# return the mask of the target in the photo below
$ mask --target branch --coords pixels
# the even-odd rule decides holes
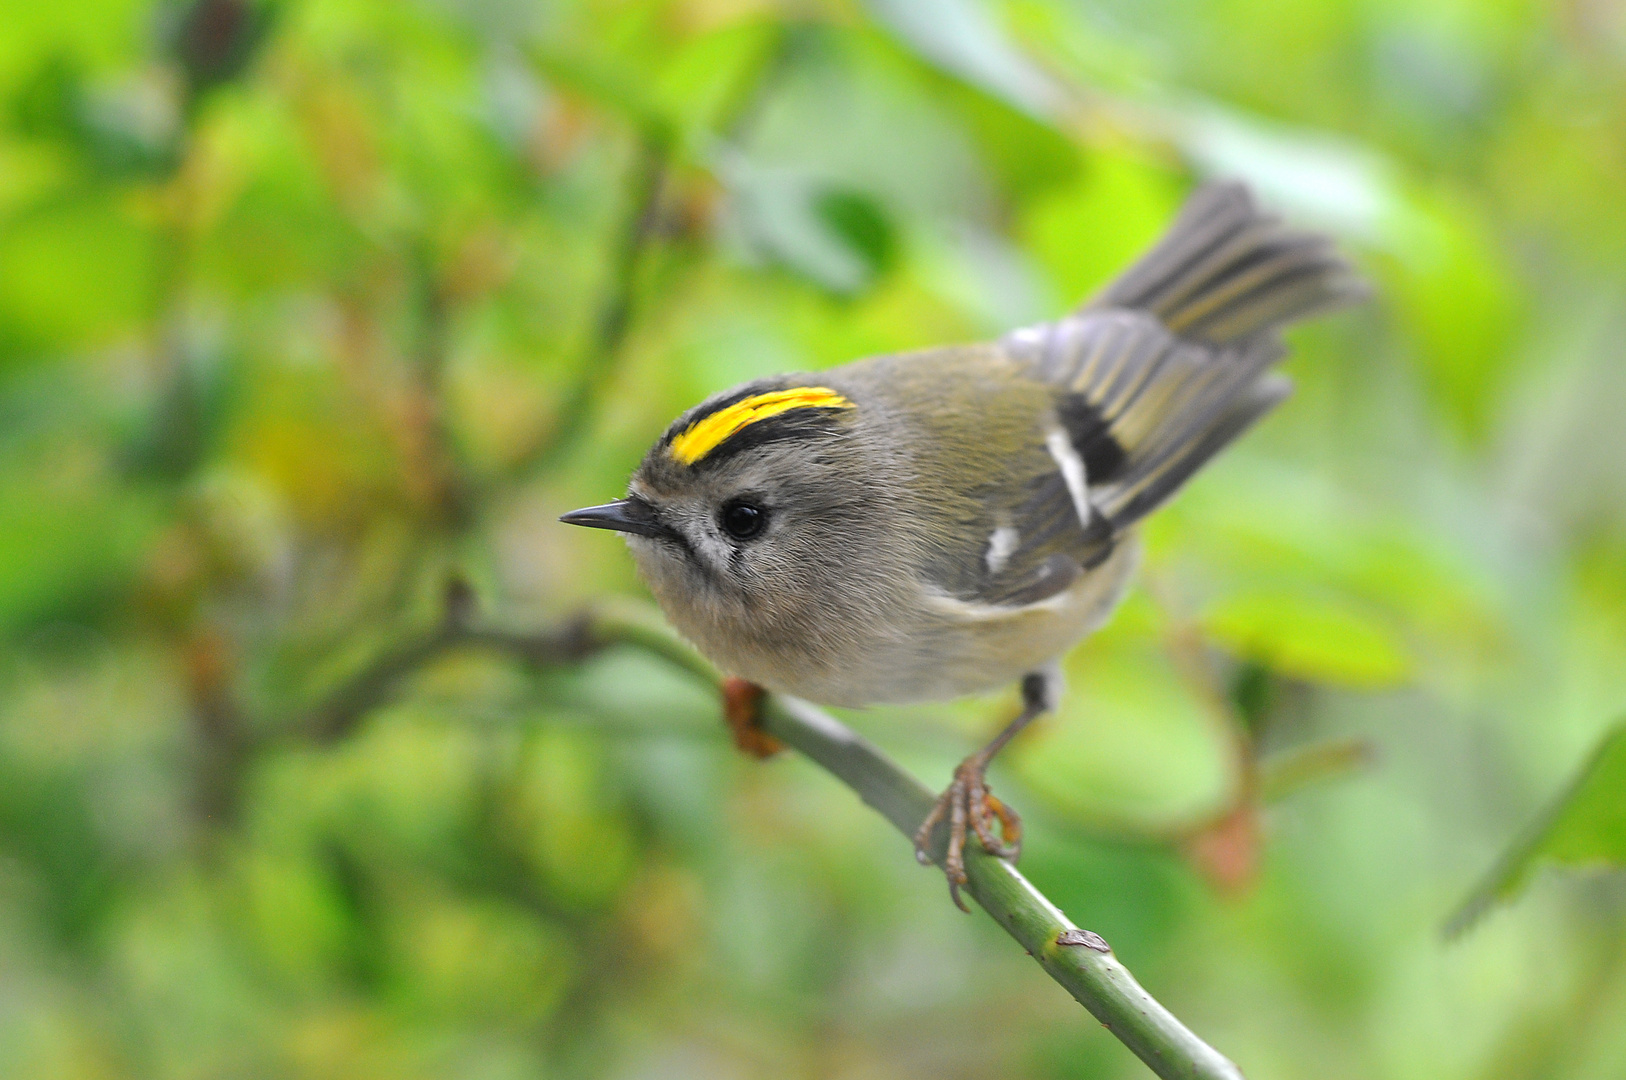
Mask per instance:
[[[1195,1035],[1141,987],[1098,935],[1077,928],[1013,866],[971,844],[967,848],[968,893],[1069,993],[1163,1080],[1243,1080],[1235,1065]],[[881,752],[818,708],[796,699],[770,697],[764,725],[767,732],[808,757],[849,787],[909,839],[935,803],[936,795]],[[940,859],[947,838],[941,830],[934,840],[934,857]]]
[[[1064,988],[1163,1080],[1243,1080],[1238,1068],[1188,1029],[1138,984],[1098,935],[1077,928],[1014,867],[971,844],[967,849],[968,893]],[[492,648],[544,668],[577,662],[612,646],[631,646],[657,656],[716,688],[719,676],[703,658],[673,636],[645,606],[610,604],[548,631],[525,633],[463,625],[464,604],[448,603],[448,618],[442,626],[382,657],[341,688],[305,723],[306,736],[327,743],[349,734],[372,707],[388,699],[405,678],[433,658],[457,647]],[[910,839],[935,802],[936,794],[873,746],[820,709],[796,699],[772,696],[766,699],[764,729],[830,773]],[[940,860],[946,842],[946,829],[934,836],[933,855]]]
[[[592,636],[596,618],[584,614],[548,629],[526,633],[473,624],[474,596],[462,579],[454,578],[446,586],[439,623],[386,651],[335,688],[295,724],[289,734],[317,745],[333,745],[352,735],[369,713],[393,700],[403,684],[412,676],[452,650],[473,647],[491,648],[540,667],[554,667],[582,661],[608,644]],[[624,640],[636,641],[636,634],[630,630]]]

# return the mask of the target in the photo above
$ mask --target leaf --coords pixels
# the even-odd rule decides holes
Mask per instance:
[[[951,111],[966,134],[976,142],[981,162],[1013,202],[1019,206],[1076,181],[1080,172],[1081,156],[1077,147],[1063,132],[1004,100],[974,87],[950,84],[938,98],[942,106]]]
[[[597,741],[579,732],[544,728],[527,749],[516,773],[510,814],[516,838],[526,860],[549,895],[571,908],[603,907],[614,901],[637,867],[637,839],[605,782],[605,755]]]
[[[1399,202],[1389,162],[1374,152],[1353,143],[1323,133],[1277,125],[1211,104],[1187,109],[1176,117],[1176,140],[1205,173],[1247,180],[1267,204],[1280,206],[1311,221],[1370,242],[1384,242]]]
[[[897,248],[896,237],[890,222],[876,202],[862,192],[828,187],[817,193],[813,201],[813,212],[832,235],[838,237],[862,258],[871,277],[878,276],[894,264]]]
[[[426,1017],[443,1017],[522,1029],[538,1022],[557,1007],[580,967],[571,941],[560,929],[520,906],[497,900],[467,900],[432,895],[414,897],[392,911],[388,950],[396,992],[404,1005]]]
[[[896,242],[891,222],[877,201],[867,193],[825,181],[800,168],[759,166],[730,149],[716,154],[716,170],[732,195],[727,225],[753,256],[785,267],[838,296],[851,296],[865,291],[893,264]]]
[[[138,493],[105,490],[77,491],[50,485],[11,481],[0,486],[0,633],[55,619],[87,616],[128,588],[158,526],[157,507]]]
[[[1237,655],[1260,662],[1275,672],[1323,684],[1363,689],[1391,688],[1406,681],[1413,668],[1407,648],[1391,628],[1347,598],[1331,594],[1319,595],[1298,590],[1260,588],[1225,596],[1207,607],[1200,618],[1205,633]]]
[[[1213,583],[1214,595],[1243,595],[1261,590],[1335,599],[1316,601],[1355,612],[1405,643],[1405,650],[1433,678],[1440,674],[1442,663],[1457,666],[1480,663],[1503,647],[1507,632],[1495,582],[1464,547],[1443,542],[1401,511],[1378,511],[1339,486],[1304,468],[1242,452],[1227,455],[1147,525],[1148,551],[1154,563],[1175,557],[1196,562]]]
[[[153,236],[107,200],[83,199],[55,203],[9,221],[0,232],[0,321],[10,323],[22,340],[54,345],[57,349],[99,345],[131,330],[147,313],[156,251]]]
[[[1178,208],[1182,186],[1173,170],[1140,154],[1114,147],[1098,150],[1086,158],[1078,182],[1051,191],[1026,208],[1019,225],[1023,242],[1049,274],[1067,308],[1077,304],[1131,264],[1159,237]]]
[[[1064,106],[1063,90],[1011,41],[979,0],[869,0],[870,11],[908,46],[932,65],[988,92],[1036,118],[1048,119]]]
[[[1442,412],[1472,439],[1488,435],[1514,358],[1512,343],[1518,342],[1527,300],[1505,244],[1472,200],[1445,191],[1417,193],[1404,203],[1394,222],[1394,261],[1383,284],[1415,345],[1418,360]]]
[[[752,99],[764,82],[772,82],[774,65],[781,63],[785,31],[766,19],[744,19],[696,36],[676,47],[656,76],[652,96],[654,103],[677,124],[679,132],[695,150],[720,131],[726,137],[742,111],[750,112]]]
[[[123,180],[162,177],[172,171],[180,159],[180,118],[173,98],[159,79],[133,79],[110,85],[90,85],[78,66],[62,55],[53,55],[18,90],[12,108],[19,131],[33,138],[55,140],[68,148],[104,180]]]
[[[1544,865],[1579,868],[1626,866],[1626,718],[1611,729],[1563,793],[1531,824],[1522,837],[1516,840],[1445,925],[1448,938],[1464,932],[1494,904],[1511,899],[1522,889],[1536,869]]]

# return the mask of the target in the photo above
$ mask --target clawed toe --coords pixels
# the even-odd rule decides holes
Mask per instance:
[[[759,686],[741,678],[729,677],[722,680],[723,716],[736,747],[747,755],[760,759],[771,757],[784,748],[782,743],[762,729],[762,707],[766,692]]]
[[[968,831],[974,833],[984,850],[997,857],[1013,861],[1020,855],[1021,825],[1019,816],[989,792],[984,777],[986,763],[979,755],[968,759],[957,768],[952,781],[923,822],[915,837],[916,860],[926,866],[933,862],[930,850],[933,833],[944,820],[948,821],[948,842],[942,865],[954,903],[963,911],[970,911],[958,891],[969,881],[965,872],[964,849]],[[998,822],[998,835],[993,827]]]

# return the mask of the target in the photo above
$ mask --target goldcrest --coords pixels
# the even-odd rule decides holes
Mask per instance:
[[[916,839],[922,862],[938,823],[950,826],[944,865],[957,904],[968,828],[993,853],[1014,859],[1020,847],[1020,819],[986,790],[986,764],[1029,720],[1054,704],[1058,658],[1108,617],[1125,591],[1137,559],[1135,524],[1170,498],[1202,465],[1288,395],[1289,383],[1269,370],[1286,352],[1278,334],[1288,323],[1359,299],[1364,287],[1327,237],[1289,227],[1259,208],[1239,183],[1212,183],[1196,191],[1162,240],[1101,294],[1065,318],[1009,333],[999,340],[873,357],[821,372],[759,379],[711,397],[679,417],[644,457],[624,499],[564,515],[565,523],[619,530],[666,617],[721,669],[774,692],[839,706],[945,700],[1020,681],[1025,707],[992,744],[966,760]]]

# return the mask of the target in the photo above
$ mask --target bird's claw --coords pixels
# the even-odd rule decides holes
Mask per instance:
[[[784,744],[762,729],[762,705],[766,692],[759,686],[741,678],[727,677],[721,683],[724,719],[737,748],[750,756],[760,759],[768,758],[784,748]]]
[[[984,850],[993,855],[1013,862],[1019,857],[1021,844],[1021,823],[1018,815],[989,792],[985,779],[986,760],[977,755],[967,759],[956,768],[952,782],[939,798],[915,835],[915,852],[918,863],[929,865],[934,861],[930,853],[932,835],[941,822],[948,820],[948,843],[942,865],[954,903],[963,911],[970,911],[960,896],[960,890],[969,881],[965,870],[964,849],[968,831],[974,833]],[[999,826],[999,836],[994,829],[995,821]]]

